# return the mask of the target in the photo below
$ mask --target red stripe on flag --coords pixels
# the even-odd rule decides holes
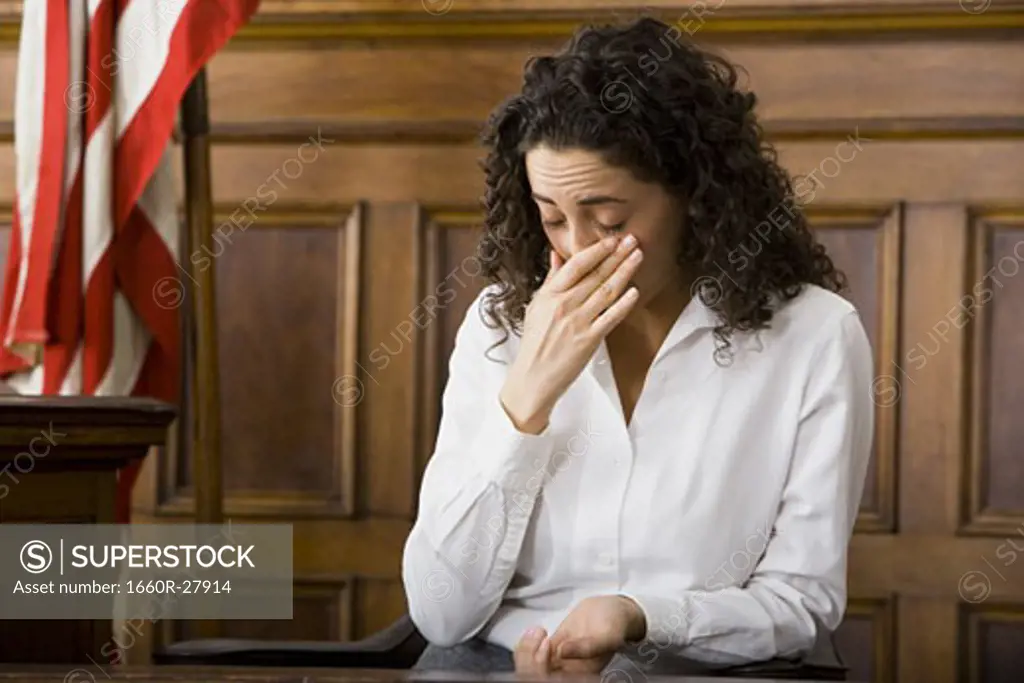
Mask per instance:
[[[170,252],[144,212],[136,205],[115,245],[115,265],[120,289],[153,336],[154,341],[168,357],[169,364],[167,371],[172,381],[159,383],[161,387],[177,386],[180,360],[179,313],[178,306],[181,301],[165,301],[165,297],[156,296],[155,288],[163,283],[180,285],[176,264]],[[175,391],[169,394],[141,394],[175,402],[178,397]]]
[[[109,367],[113,356],[114,338],[114,303],[115,287],[114,256],[111,249],[107,247],[95,265],[87,284],[84,305],[84,323],[82,351],[82,394],[94,395]]]
[[[116,60],[113,51],[113,44],[115,24],[114,7],[110,0],[103,0],[98,6],[90,23],[87,36],[88,48],[86,59],[86,80],[89,91],[94,97],[92,105],[86,112],[86,122],[84,140],[88,142],[111,106]]]
[[[57,259],[49,293],[49,318],[48,327],[51,337],[45,349],[43,394],[58,394],[72,364],[81,336],[83,324],[83,304],[82,300],[83,274],[82,252],[83,246],[83,179],[83,175],[79,172],[70,190],[66,207],[64,233],[57,254]]]
[[[2,307],[2,318],[0,318],[0,376],[4,376],[30,368],[31,364],[21,356],[9,351],[6,345],[1,342],[7,337],[8,323],[13,308],[21,264],[21,229],[19,212],[17,206],[17,198],[15,198],[12,228],[10,234]],[[33,341],[43,343],[43,339]]]

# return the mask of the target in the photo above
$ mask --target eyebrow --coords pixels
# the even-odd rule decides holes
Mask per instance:
[[[585,197],[576,202],[580,206],[590,206],[609,203],[616,203],[623,204],[627,202],[623,199],[605,195],[594,195]],[[554,205],[554,200],[536,193],[532,193],[532,197],[538,201]]]

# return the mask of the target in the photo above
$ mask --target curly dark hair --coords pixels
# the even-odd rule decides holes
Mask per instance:
[[[684,201],[687,211],[678,259],[682,272],[703,285],[692,289],[717,315],[716,355],[729,350],[732,332],[767,328],[775,305],[795,297],[808,282],[836,292],[846,289],[846,279],[812,235],[791,184],[754,114],[756,95],[737,89],[737,69],[723,58],[694,46],[676,27],[646,16],[621,26],[582,26],[558,54],[531,58],[525,66],[522,91],[504,102],[491,114],[481,139],[489,151],[482,165],[486,178],[484,233],[477,249],[484,277],[497,286],[483,303],[484,314],[507,331],[520,331],[526,306],[548,271],[548,242],[531,195],[524,160],[527,151],[542,143],[556,149],[581,148],[600,153],[607,163],[629,169],[640,181],[655,181]],[[787,217],[781,224],[774,219],[780,213]]]

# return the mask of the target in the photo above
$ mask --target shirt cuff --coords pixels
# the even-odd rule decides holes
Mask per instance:
[[[486,477],[508,492],[516,493],[528,488],[538,488],[532,484],[542,480],[551,456],[553,436],[550,424],[538,435],[521,432],[513,423],[501,403],[500,398],[496,396],[483,406],[482,425],[475,442],[475,458],[480,464]]]
[[[689,629],[700,609],[699,600],[693,599],[693,595],[689,594],[680,599],[674,599],[651,595],[622,593],[621,595],[634,601],[645,615],[646,631],[643,640],[656,642],[663,647],[683,648],[690,642]]]

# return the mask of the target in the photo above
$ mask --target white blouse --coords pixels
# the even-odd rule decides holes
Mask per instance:
[[[604,343],[555,407],[546,431],[536,436],[517,431],[497,398],[518,342],[516,335],[484,356],[502,332],[482,324],[479,295],[457,332],[435,451],[423,475],[418,515],[404,550],[402,573],[411,618],[429,642],[450,646],[476,635],[512,650],[528,627],[542,624],[550,634],[584,597],[619,593],[635,599],[647,617],[647,639],[663,653],[710,663],[738,663],[806,653],[813,645],[819,628],[836,629],[846,608],[847,550],[863,489],[873,438],[872,351],[857,311],[845,298],[811,285],[777,312],[768,331],[734,335],[732,364],[720,365],[713,359],[715,315],[695,297],[683,311],[654,359],[630,424],[626,424]]]

